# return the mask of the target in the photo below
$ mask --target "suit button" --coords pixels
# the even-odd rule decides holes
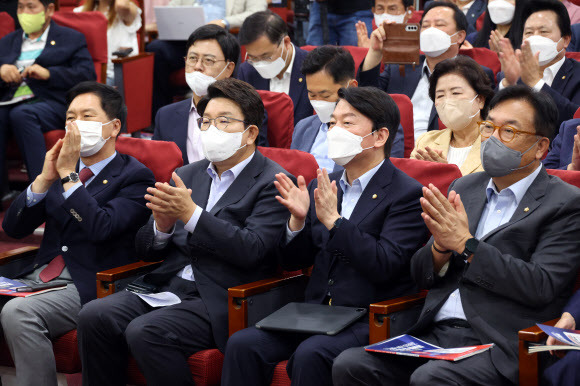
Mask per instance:
[[[329,279],[328,281],[328,285],[332,285],[331,286],[334,284],[334,280],[333,279]]]
[[[62,246],[61,250],[64,252],[67,252],[68,251],[68,247],[66,246]]]
[[[38,267],[38,263],[34,264],[33,268],[36,269]]]
[[[428,313],[432,311],[430,309],[425,309],[427,310],[424,312]]]

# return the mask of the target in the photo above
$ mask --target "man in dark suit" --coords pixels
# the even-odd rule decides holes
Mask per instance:
[[[288,208],[291,217],[280,231],[279,249],[282,266],[289,271],[314,266],[306,289],[305,301],[309,303],[368,308],[371,303],[406,294],[415,289],[409,274],[410,256],[426,241],[426,229],[420,218],[420,184],[393,166],[389,160],[390,150],[393,140],[389,130],[398,126],[400,118],[396,103],[382,90],[370,88],[344,88],[339,91],[339,100],[330,120],[329,153],[335,162],[344,167],[345,171],[328,174],[326,170],[318,170],[318,178],[307,188],[303,177],[298,177],[298,186],[281,174],[277,175],[278,200]],[[331,385],[331,366],[334,359],[343,349],[368,343],[368,321],[355,323],[335,336],[298,334],[259,330],[254,327],[237,332],[228,342],[222,375],[222,385],[269,385],[274,368],[278,362],[290,358],[287,369],[293,385]]]
[[[428,94],[429,84],[429,78],[436,65],[443,60],[457,56],[461,45],[466,38],[467,21],[464,13],[455,4],[439,1],[434,1],[426,8],[421,21],[421,49],[425,54],[420,56],[420,63],[416,67],[406,64],[402,73],[399,64],[386,65],[384,70],[379,76],[379,70],[383,55],[383,42],[386,38],[385,30],[382,26],[376,29],[371,35],[370,49],[362,64],[359,73],[359,82],[361,86],[376,86],[390,93],[405,94],[410,98],[413,104],[415,139],[427,131],[439,129],[437,112]],[[495,84],[493,72],[486,67],[482,66],[490,78],[492,85]]]
[[[523,21],[525,19],[521,50],[514,51],[509,40],[505,38],[499,39],[492,37],[491,41],[492,49],[500,52],[500,59],[502,70],[498,75],[498,81],[499,89],[518,83],[522,83],[548,94],[555,100],[559,113],[559,124],[573,118],[574,113],[580,106],[580,63],[573,59],[566,58],[565,54],[572,35],[569,16],[565,6],[558,0],[532,0],[526,4],[522,14]]]
[[[467,35],[477,31],[477,20],[486,10],[487,5],[487,1],[483,0],[476,0],[472,2],[472,0],[464,0],[456,3],[464,13],[466,15],[467,23],[468,27],[466,31]]]
[[[186,80],[193,93],[192,98],[163,107],[156,113],[154,134],[153,139],[176,142],[182,153],[184,165],[204,159],[204,157],[197,120],[200,116],[196,107],[201,98],[207,94],[207,87],[216,80],[229,78],[233,73],[240,54],[240,49],[236,37],[231,34],[223,28],[212,24],[208,24],[197,29],[191,34],[187,42],[185,71]],[[267,146],[266,126],[262,125],[257,142],[258,146]]]
[[[149,385],[179,385],[194,384],[186,358],[198,351],[216,347],[223,351],[228,337],[227,288],[270,277],[277,267],[274,252],[278,231],[286,219],[286,210],[276,201],[275,174],[285,172],[279,165],[261,155],[254,145],[265,113],[259,95],[250,85],[229,77],[209,85],[207,97],[198,103],[205,159],[180,168],[173,175],[174,186],[159,183],[148,191],[148,207],[153,210],[153,217],[137,234],[136,243],[141,257],[150,260],[166,259],[159,268],[138,280],[138,284],[172,301],[162,303],[165,307],[155,308],[132,292],[124,291],[87,304],[81,312],[78,331],[83,372],[83,385],[125,385],[126,366],[129,352],[135,358]]]
[[[566,50],[569,52],[580,52],[580,23],[578,24],[572,24],[571,27],[571,32],[572,32],[570,44],[568,46]]]
[[[294,123],[314,114],[313,109],[309,101],[304,77],[300,70],[303,61],[306,56],[307,52],[293,45],[288,34],[286,23],[281,17],[270,11],[262,11],[249,16],[243,23],[238,36],[241,45],[245,46],[247,57],[246,61],[239,66],[237,78],[250,84],[259,90],[266,90],[286,93],[292,99],[294,106]]]
[[[0,173],[4,173],[5,165],[5,143],[7,134],[11,129],[15,136],[27,167],[29,177],[32,182],[41,172],[46,151],[43,132],[63,128],[66,108],[65,97],[67,91],[79,82],[96,79],[93,62],[87,48],[85,38],[81,33],[58,25],[51,21],[55,6],[53,0],[19,0],[18,16],[20,20],[26,20],[22,24],[24,28],[15,31],[0,40],[0,102],[6,103],[0,106]]]
[[[559,131],[554,140],[551,148],[547,156],[542,162],[546,168],[555,169],[580,170],[580,135],[578,135],[580,128],[580,119],[572,119],[561,124]]]
[[[56,385],[56,369],[51,340],[75,328],[81,305],[96,297],[95,273],[135,261],[134,237],[137,231],[147,220],[149,213],[143,196],[154,181],[153,173],[134,158],[115,152],[115,142],[126,116],[126,110],[119,92],[108,86],[92,82],[82,82],[68,93],[67,134],[46,155],[42,172],[27,189],[14,202],[8,210],[2,227],[9,236],[19,238],[32,234],[42,223],[46,223],[43,240],[36,257],[15,276],[27,284],[47,282],[59,279],[69,284],[63,289],[24,298],[1,297],[0,302],[3,306],[0,317],[5,338],[15,363],[18,385],[38,385],[40,381],[48,385]]]
[[[429,290],[419,319],[408,332],[428,342],[447,348],[492,343],[496,345],[488,351],[457,362],[370,354],[361,348],[346,351],[334,361],[333,378],[335,385],[378,385],[393,384],[434,385],[468,384],[477,385],[499,385],[518,384],[518,350],[517,331],[540,321],[552,319],[558,315],[571,293],[579,266],[580,190],[546,173],[540,161],[549,144],[549,138],[556,126],[557,108],[549,96],[524,86],[513,86],[501,91],[492,99],[487,119],[481,126],[482,136],[482,162],[485,172],[475,173],[456,180],[450,187],[448,199],[433,185],[423,188],[422,216],[433,236],[430,241],[413,256],[411,264],[412,275],[420,288]]]

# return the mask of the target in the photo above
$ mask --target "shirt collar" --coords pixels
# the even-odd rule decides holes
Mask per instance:
[[[284,74],[284,76],[290,76],[291,74],[295,58],[296,51],[296,47],[292,44],[293,49],[292,50],[292,57],[288,67],[285,71]]]
[[[353,181],[352,185],[349,185],[347,180],[346,173],[346,169],[343,173],[341,178],[339,182],[342,190],[345,192],[347,187],[351,187],[359,183],[361,187],[361,191],[364,191],[366,187],[372,178],[385,161],[383,160],[377,165],[360,176],[360,177]]]
[[[30,40],[27,33],[23,32],[23,39],[26,40],[40,42],[46,42],[48,33],[50,29],[50,23],[49,25],[40,37],[34,40]]]
[[[321,123],[320,127],[320,131],[324,132],[324,133],[328,132],[328,124],[326,123]]]
[[[114,159],[117,154],[116,150],[111,156],[92,165],[88,167],[93,173],[94,177],[95,176],[99,173]],[[83,168],[87,167],[84,163],[83,162],[81,158],[79,161],[79,173]]]
[[[566,58],[566,56],[565,55],[562,59],[552,65],[548,67],[544,70],[544,74],[548,73],[552,81],[553,80],[554,80],[556,75],[562,66]]]
[[[465,14],[468,11],[475,1],[476,0],[472,0],[472,1],[465,5],[461,7],[461,9]]]
[[[227,170],[222,173],[222,179],[224,174],[229,175],[233,175],[233,178],[236,179],[245,167],[250,163],[256,153],[254,152],[246,159]],[[213,163],[210,163],[207,169],[207,171],[211,178],[215,181],[218,176],[217,171]]]
[[[542,169],[542,163],[529,175],[506,188],[504,190],[511,192],[515,198],[516,206],[520,203],[523,197],[528,189]],[[502,193],[498,192],[492,178],[491,178],[486,189],[486,193],[488,202],[489,202],[493,194],[498,195]]]

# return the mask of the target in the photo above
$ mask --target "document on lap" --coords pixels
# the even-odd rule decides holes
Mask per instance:
[[[152,294],[134,293],[138,296],[144,301],[151,306],[156,308],[161,307],[169,306],[181,303],[180,298],[176,295],[170,292],[163,292],[159,293],[150,293]]]
[[[561,345],[531,345],[528,350],[530,354],[533,353],[552,350],[580,350],[580,330],[565,329],[541,324],[536,325],[547,334],[563,344]]]
[[[10,296],[17,297],[27,297],[32,296],[51,291],[61,290],[67,287],[66,282],[61,282],[53,283],[51,282],[43,284],[54,284],[58,286],[50,288],[35,290],[25,283],[15,280],[13,280],[0,276],[0,295]],[[26,287],[32,290],[25,292],[17,291],[18,288],[23,288]]]

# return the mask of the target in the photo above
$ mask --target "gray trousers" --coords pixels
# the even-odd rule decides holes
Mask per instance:
[[[78,316],[81,306],[80,298],[75,285],[71,283],[65,289],[43,293],[25,298],[0,297],[0,306],[2,306],[0,317],[3,333],[16,367],[17,385],[52,386],[57,386],[57,376],[55,359],[53,351],[52,340],[76,328]]]

